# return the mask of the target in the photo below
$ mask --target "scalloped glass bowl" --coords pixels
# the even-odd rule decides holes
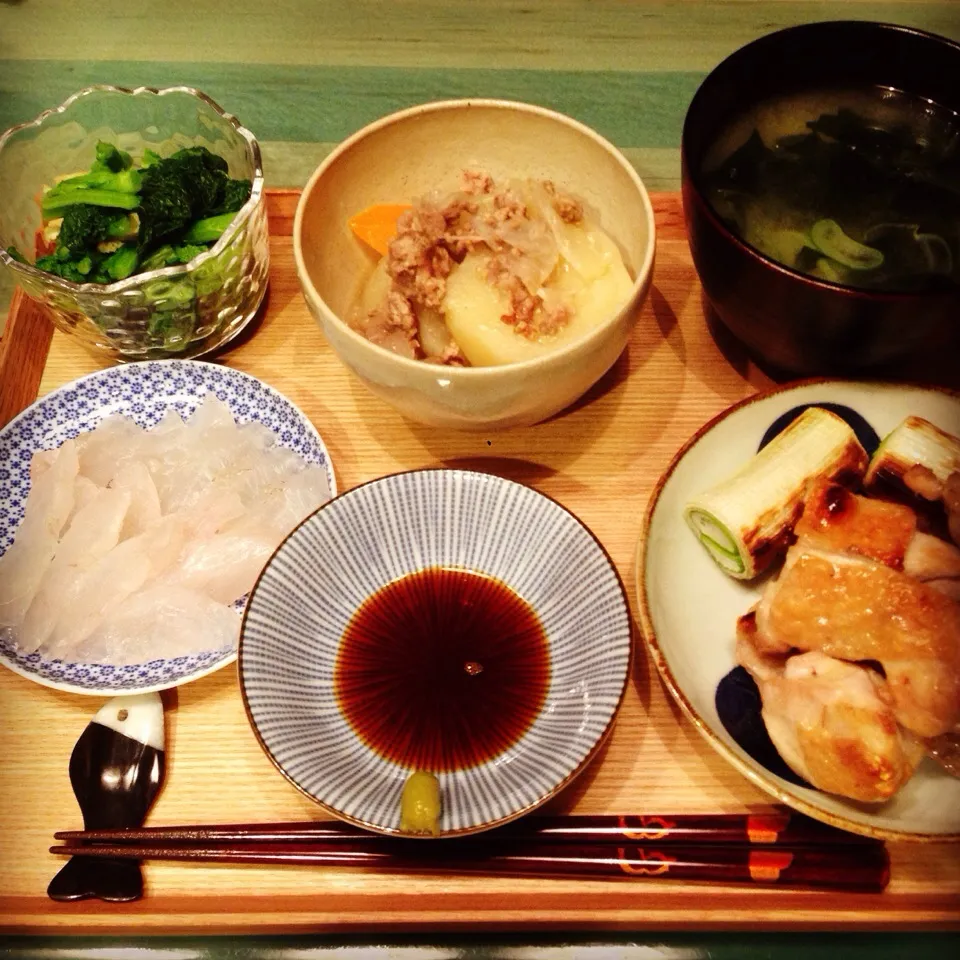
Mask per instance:
[[[56,326],[96,353],[118,361],[200,356],[234,338],[253,319],[267,288],[269,251],[260,149],[253,135],[203,93],[187,87],[129,89],[97,85],[77,92],[60,106],[40,114],[35,120],[10,128],[0,138],[0,261],[12,269],[25,292],[46,307]],[[37,195],[59,175],[89,169],[98,139],[108,141],[137,156],[146,146],[165,156],[182,147],[202,145],[227,160],[230,176],[253,181],[251,197],[215,246],[189,263],[134,275],[111,285],[71,283],[14,260],[5,252],[11,244],[31,258],[35,248],[35,232],[41,224]]]

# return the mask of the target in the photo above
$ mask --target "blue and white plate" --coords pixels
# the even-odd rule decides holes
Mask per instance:
[[[507,822],[539,806],[570,782],[593,758],[610,730],[625,691],[632,658],[631,622],[624,590],[613,564],[593,534],[565,508],[529,487],[492,475],[468,471],[434,469],[395,474],[354,488],[324,505],[294,531],[269,561],[250,596],[241,633],[239,668],[242,693],[250,722],[268,757],[296,787],[336,816],[379,833],[399,833],[401,791],[412,770],[386,758],[358,735],[338,699],[333,675],[344,632],[364,600],[398,579],[428,568],[459,568],[495,578],[528,603],[546,634],[550,664],[543,706],[526,731],[490,760],[438,773],[442,802],[439,836],[467,835]]]
[[[325,468],[332,495],[336,492],[334,473],[323,440],[304,414],[278,392],[251,375],[212,363],[186,360],[160,360],[113,367],[79,378],[38,400],[0,430],[0,556],[10,547],[23,516],[30,485],[30,462],[35,450],[58,448],[65,440],[91,430],[110,415],[124,414],[146,429],[156,425],[171,406],[186,418],[210,392],[228,406],[238,424],[255,420],[270,428],[281,445],[298,453],[305,461]],[[151,692],[173,687],[210,673],[236,660],[236,647],[213,649],[190,656],[154,659],[141,664],[120,666],[44,659],[40,653],[25,655],[0,636],[0,663],[29,679],[63,691],[102,696]]]
[[[890,840],[960,840],[960,782],[927,758],[913,777],[890,801],[868,805],[790,782],[773,773],[746,752],[724,727],[716,706],[716,690],[722,678],[735,667],[735,620],[760,599],[761,582],[736,580],[722,572],[687,527],[682,511],[691,498],[736,472],[755,453],[768,428],[790,411],[803,405],[838,404],[859,415],[882,438],[910,414],[923,417],[950,433],[960,431],[960,395],[950,391],[886,383],[818,380],[782,386],[739,402],[702,427],[676,455],[651,497],[643,536],[638,545],[636,571],[640,619],[648,651],[673,697],[710,745],[753,783],[784,804],[842,829]]]

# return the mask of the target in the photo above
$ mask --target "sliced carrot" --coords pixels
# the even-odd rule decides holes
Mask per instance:
[[[35,231],[35,257],[45,256],[54,252],[56,248],[56,243],[47,240],[45,236],[42,228]]]
[[[382,255],[387,255],[389,243],[397,233],[397,222],[401,214],[411,208],[411,204],[387,204],[374,204],[351,217],[348,222],[351,229],[357,237]]]

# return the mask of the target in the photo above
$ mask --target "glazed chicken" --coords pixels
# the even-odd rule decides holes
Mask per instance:
[[[788,764],[818,787],[862,800],[880,801],[890,796],[911,774],[919,759],[917,742],[950,733],[960,723],[960,604],[954,598],[960,579],[960,549],[916,530],[916,517],[908,507],[860,497],[826,480],[812,486],[780,576],[767,586],[759,603],[738,625],[738,659],[760,686],[767,731]]]
[[[890,798],[911,776],[925,752],[922,743],[898,725],[883,677],[873,669],[812,652],[786,657],[762,655],[754,645],[756,626],[753,614],[747,614],[738,623],[737,659],[756,680],[763,702],[762,715],[767,730],[780,755],[792,769],[814,785],[865,802],[879,802]]]
[[[863,556],[903,572],[912,577],[928,583],[955,599],[960,599],[960,549],[950,543],[918,530],[918,518],[912,509],[902,504],[855,495],[841,485],[825,480],[817,480],[805,496],[803,513],[794,528],[796,539],[824,550]]]

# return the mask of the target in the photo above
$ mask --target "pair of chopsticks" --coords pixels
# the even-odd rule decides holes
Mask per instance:
[[[660,878],[880,892],[889,880],[889,858],[882,842],[851,834],[792,812],[741,814],[650,816],[575,815],[525,818],[483,834],[438,842],[383,836],[337,821],[266,824],[205,825],[88,831],[60,831],[54,836],[64,844],[49,849],[56,854],[147,860],[341,866],[399,871],[434,871],[521,876],[600,878]]]

